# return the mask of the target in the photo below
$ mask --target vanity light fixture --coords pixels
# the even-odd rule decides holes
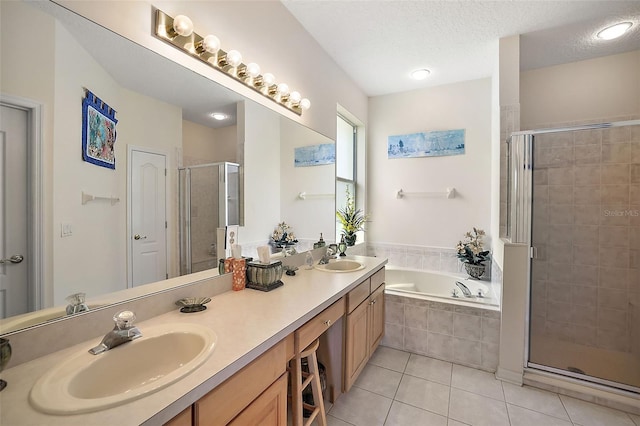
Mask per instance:
[[[622,22],[617,24],[610,26],[602,30],[597,33],[596,37],[603,40],[610,40],[621,37],[623,35],[633,26],[632,22]]]
[[[418,80],[423,80],[427,78],[430,74],[430,70],[426,69],[419,69],[412,71],[411,76],[413,79]]]
[[[242,55],[236,50],[222,50],[219,38],[214,35],[208,35],[204,38],[194,32],[194,27],[191,19],[184,15],[179,15],[174,18],[156,9],[155,35],[159,38],[175,47],[233,78],[299,115],[310,107],[310,101],[302,97],[299,92],[290,90],[289,86],[285,83],[277,83],[274,75],[270,73],[260,74],[261,70],[259,65],[252,62],[245,65],[242,61]]]

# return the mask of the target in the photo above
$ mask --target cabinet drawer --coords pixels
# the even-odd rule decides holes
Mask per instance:
[[[370,291],[371,293],[375,292],[376,289],[385,282],[385,268],[382,268],[371,276],[371,284]]]
[[[370,280],[368,279],[362,283],[352,290],[347,294],[347,313],[351,313],[357,306],[370,296]]]
[[[316,316],[301,327],[295,332],[298,338],[299,346],[296,350],[301,351],[314,341],[344,314],[344,298],[342,298]]]
[[[195,403],[196,415],[196,425],[200,426],[219,425],[225,425],[243,410],[286,371],[286,345],[284,339],[254,361],[225,381]]]

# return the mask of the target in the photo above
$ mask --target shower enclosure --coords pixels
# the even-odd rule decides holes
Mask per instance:
[[[218,260],[217,229],[230,225],[241,225],[241,168],[237,163],[221,162],[179,168],[179,212],[180,246],[180,269],[181,275],[217,267]]]
[[[508,140],[509,161],[507,228],[511,242],[530,244],[528,368],[542,370],[634,392],[640,392],[640,120],[634,120],[576,127],[516,132]]]

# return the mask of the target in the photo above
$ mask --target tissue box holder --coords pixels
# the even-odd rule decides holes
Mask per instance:
[[[270,291],[283,285],[281,279],[283,272],[282,261],[273,261],[267,264],[256,262],[247,262],[247,286],[245,287],[262,291]]]

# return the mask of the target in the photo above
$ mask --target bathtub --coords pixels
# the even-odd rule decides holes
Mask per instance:
[[[391,267],[386,267],[386,293],[442,302],[476,307],[499,308],[500,302],[499,292],[495,291],[491,283],[486,281],[470,279],[465,275],[460,275],[423,270],[405,269],[398,269]],[[464,284],[472,292],[472,297],[465,297],[456,282]],[[480,292],[483,297],[478,297]],[[454,289],[457,296],[454,296]]]

